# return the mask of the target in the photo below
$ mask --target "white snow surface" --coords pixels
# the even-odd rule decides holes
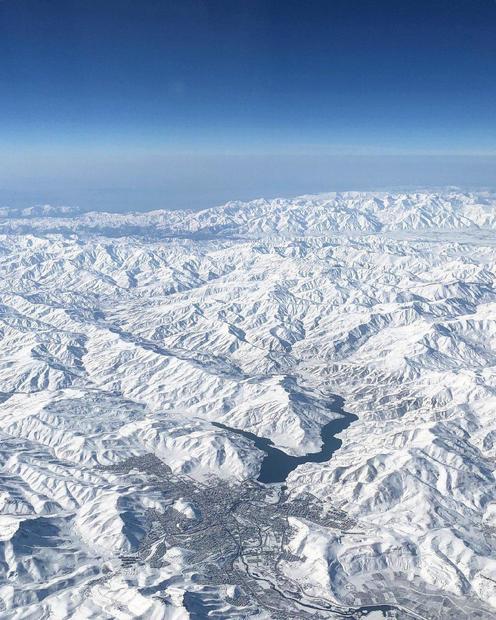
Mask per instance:
[[[0,210],[0,608],[1,618],[190,618],[182,598],[189,585],[181,574],[188,561],[179,548],[168,550],[168,565],[127,573],[120,560],[144,536],[146,509],[164,510],[168,497],[144,483],[138,487],[104,467],[152,452],[174,471],[208,483],[211,476],[238,481],[257,477],[263,455],[249,441],[211,425],[215,421],[271,439],[276,446],[294,456],[320,450],[320,428],[335,415],[325,407],[332,394],[339,394],[358,419],[340,435],[342,446],[329,462],[300,465],[286,481],[291,494],[308,491],[357,520],[355,532],[337,532],[296,519],[288,550],[304,555],[298,574],[339,603],[346,588],[386,588],[390,602],[395,582],[412,583],[412,599],[419,586],[457,600],[471,600],[483,620],[496,614],[496,199],[489,193],[448,192],[330,194],[229,204],[200,212],[158,211],[140,214],[79,213],[70,209]],[[186,499],[175,507],[193,520],[195,512]],[[150,593],[160,583],[169,603]],[[441,605],[432,618],[445,619]]]

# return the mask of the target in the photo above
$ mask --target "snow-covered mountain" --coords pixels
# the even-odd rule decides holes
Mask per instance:
[[[491,193],[463,193],[454,191],[443,193],[420,192],[395,194],[346,192],[299,197],[295,199],[254,200],[246,203],[235,201],[220,207],[199,211],[157,211],[125,214],[107,213],[81,213],[76,209],[46,205],[29,209],[0,209],[0,232],[48,231],[53,232],[100,233],[118,236],[139,234],[156,237],[182,236],[195,239],[244,237],[249,238],[262,238],[268,235],[298,236],[303,235],[323,235],[339,232],[380,232],[431,229],[493,228],[496,224],[494,208],[496,197]]]
[[[3,618],[349,618],[368,617],[490,619],[496,612],[496,198],[491,194],[490,193],[345,193],[229,204],[200,212],[92,213],[44,208],[27,214],[4,208],[0,214],[0,603]],[[267,485],[267,500],[243,485],[257,478],[264,455],[249,438],[215,424],[265,438],[290,457],[319,452],[322,426],[339,416],[332,404],[336,394],[344,399],[344,409],[358,417],[338,436],[342,443],[329,461],[300,464],[282,485]],[[214,508],[216,525],[198,527],[207,542],[192,545],[186,524],[208,523]],[[228,570],[215,549],[231,536],[236,543]],[[310,493],[322,514],[296,509]],[[235,513],[240,500],[258,510]],[[211,488],[213,501],[199,500]],[[290,504],[274,497],[287,492]],[[340,518],[323,520],[328,511]]]

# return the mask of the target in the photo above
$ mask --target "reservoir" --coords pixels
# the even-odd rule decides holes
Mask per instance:
[[[335,396],[329,408],[340,416],[323,426],[321,430],[322,447],[320,451],[300,456],[292,456],[275,447],[270,439],[259,437],[252,433],[238,429],[216,422],[211,422],[215,426],[242,436],[252,441],[257,448],[263,451],[266,455],[262,463],[258,480],[262,483],[277,483],[284,482],[291,471],[302,464],[311,462],[318,463],[329,461],[337,450],[341,447],[342,443],[336,436],[358,419],[356,415],[343,411],[344,399],[339,396]]]

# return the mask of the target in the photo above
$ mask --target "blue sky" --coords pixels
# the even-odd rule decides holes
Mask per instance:
[[[3,0],[0,6],[0,203],[21,205],[35,202],[76,203],[86,208],[126,209],[204,207],[229,199],[372,187],[433,185],[496,186],[496,2],[492,0],[304,0],[183,0],[174,2],[150,0]]]

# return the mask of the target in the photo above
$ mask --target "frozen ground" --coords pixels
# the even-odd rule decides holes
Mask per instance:
[[[198,213],[86,214],[46,207],[28,212],[0,210],[0,613],[2,618],[168,618],[358,618],[491,619],[496,613],[496,244],[496,200],[489,194],[450,193],[328,195],[226,205]],[[215,426],[213,422],[271,440],[276,448],[293,457],[321,450],[321,428],[337,415],[329,405],[336,393],[344,399],[344,409],[358,417],[338,437],[343,443],[328,462],[302,464],[289,474],[284,486],[255,484],[264,455],[246,436]]]

